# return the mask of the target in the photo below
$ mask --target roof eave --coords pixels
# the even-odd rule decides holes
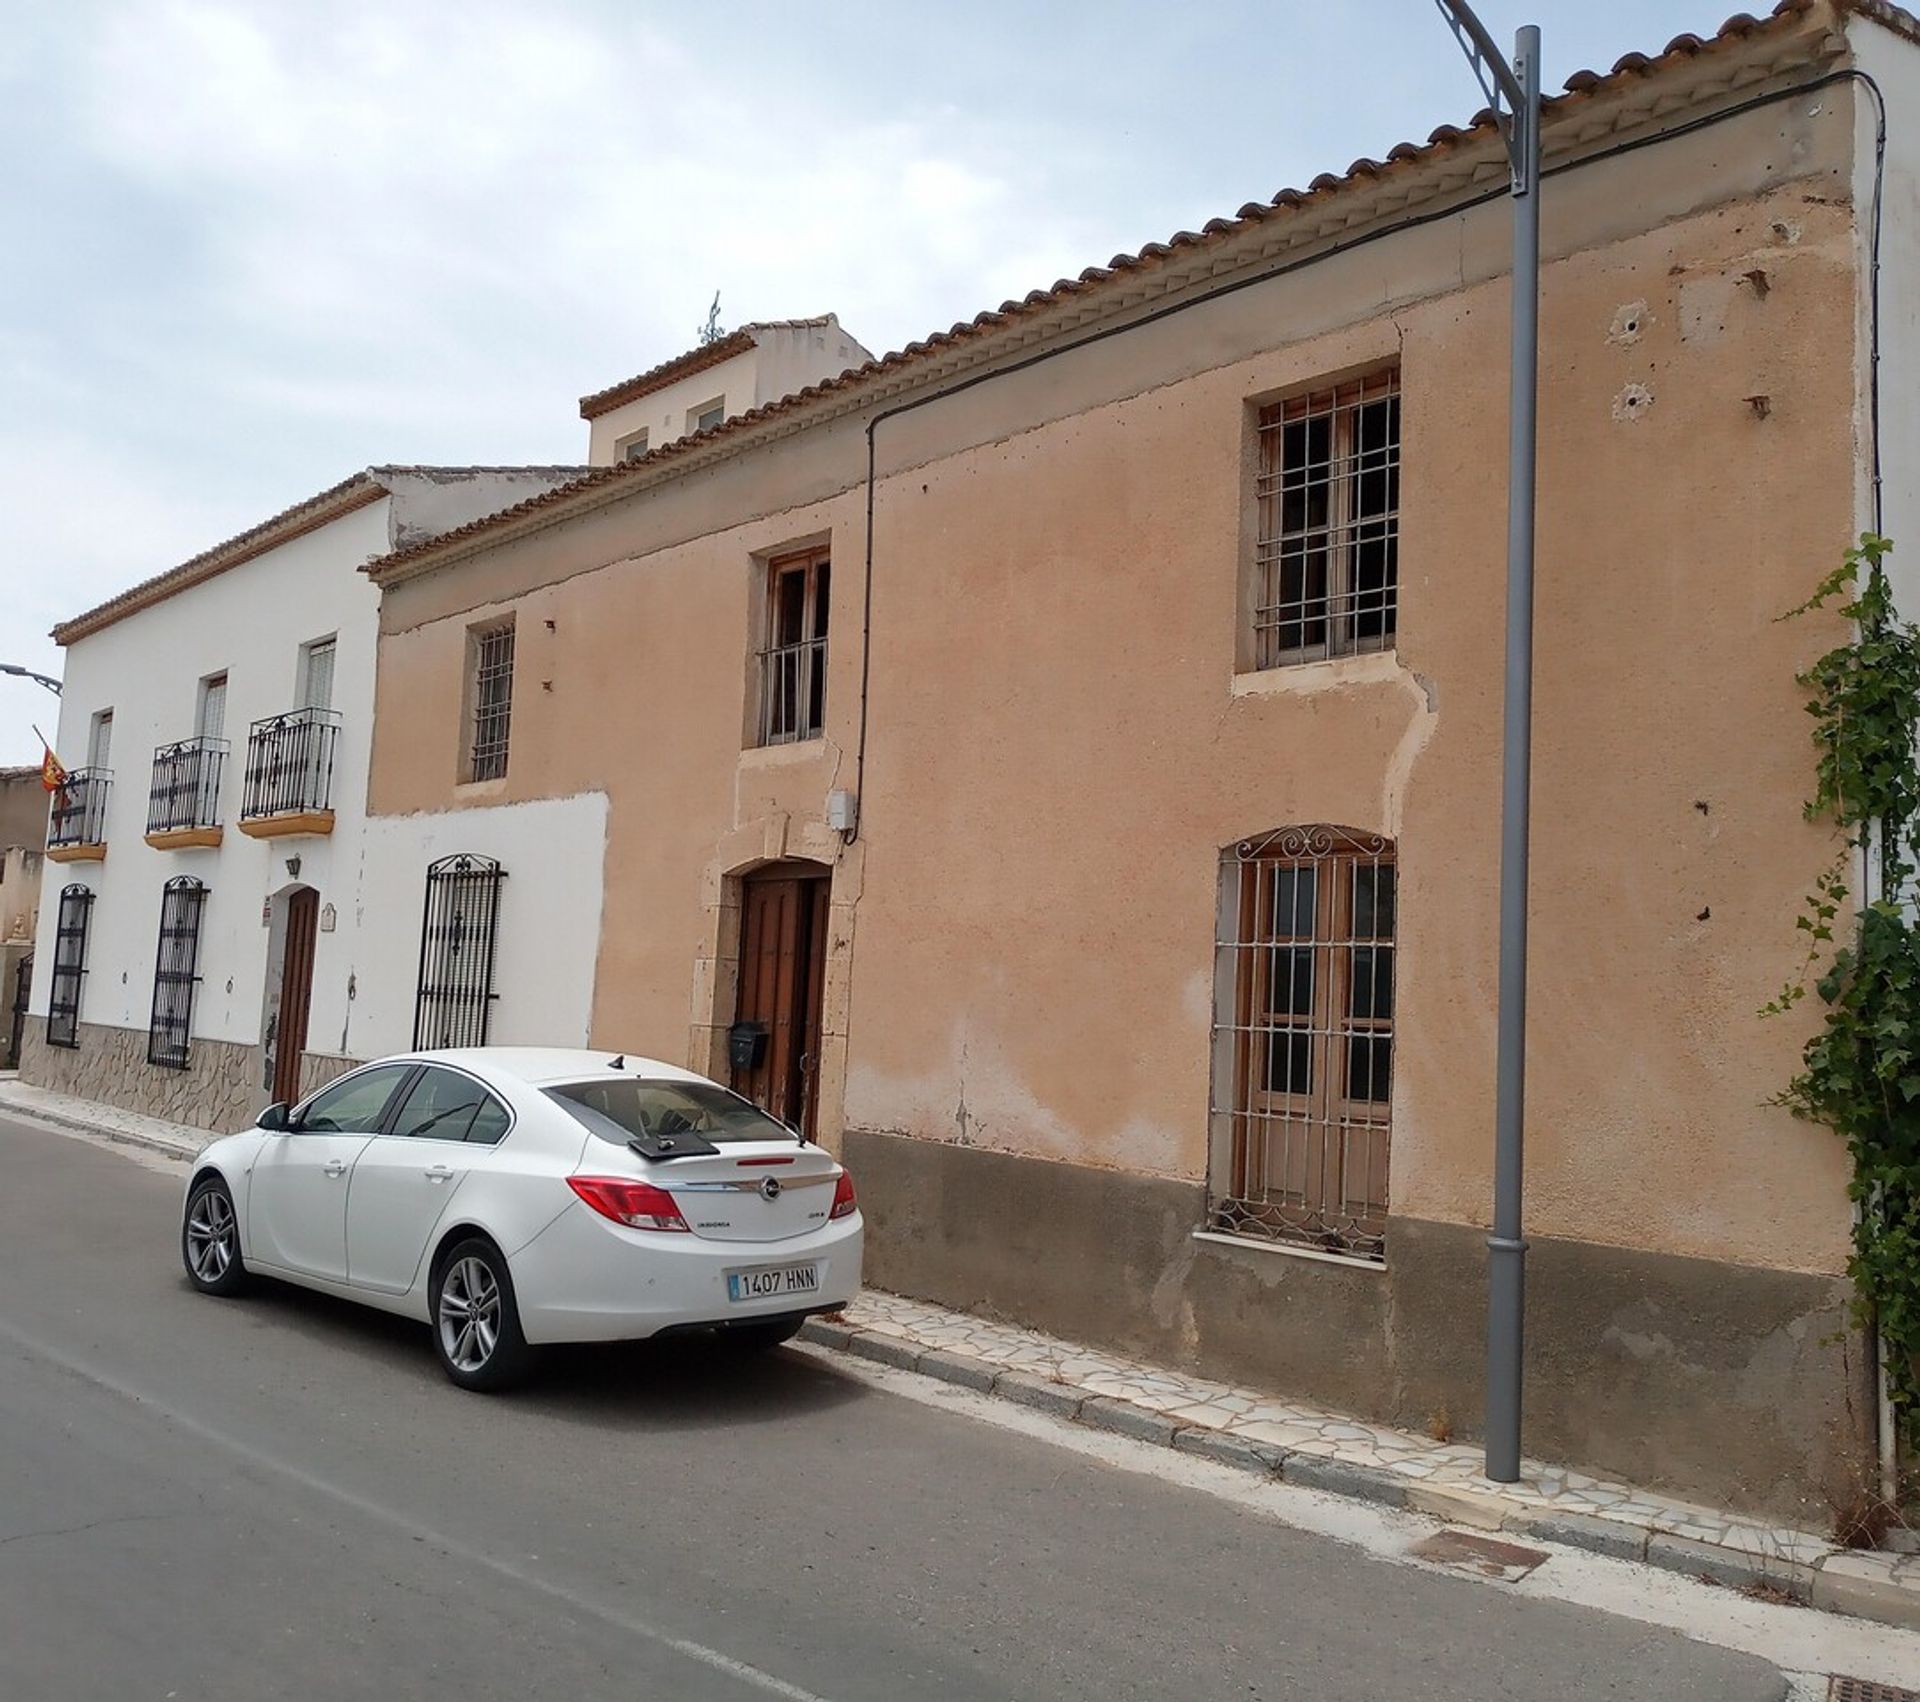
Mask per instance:
[[[50,635],[63,648],[100,630],[388,496],[390,492],[372,471],[362,471],[321,493],[175,567],[138,584],[87,611],[55,626]]]

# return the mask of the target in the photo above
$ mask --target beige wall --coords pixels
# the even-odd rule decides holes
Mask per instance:
[[[1328,821],[1396,836],[1404,885],[1391,1196],[1396,1217],[1479,1224],[1490,1195],[1505,435],[1505,212],[1493,206],[1401,235],[883,425],[876,510],[872,714],[860,841],[838,870],[826,1124],[886,1130],[1176,1179],[1205,1175],[1212,935],[1220,848],[1274,825]],[[1755,1016],[1793,964],[1797,899],[1834,847],[1799,818],[1812,761],[1794,673],[1835,635],[1818,621],[1775,624],[1845,547],[1854,526],[1854,235],[1846,194],[1848,113],[1783,110],[1567,178],[1549,223],[1543,337],[1528,1229],[1538,1234],[1823,1273],[1842,1268],[1848,1219],[1840,1143],[1764,1104],[1790,1073],[1805,1024]],[[702,1024],[728,1016],[726,874],[762,857],[835,854],[821,822],[826,791],[854,783],[864,421],[841,419],[390,589],[385,600],[371,809],[386,813],[605,790],[611,800],[595,1042],[701,1061]],[[1392,657],[1235,679],[1235,631],[1255,402],[1399,354],[1405,392],[1400,639]],[[827,738],[814,748],[744,754],[755,555],[822,535],[837,552]],[[511,605],[519,622],[511,773],[494,787],[456,786],[465,626]],[[1717,206],[1742,143],[1758,180],[1793,162],[1770,196]]]

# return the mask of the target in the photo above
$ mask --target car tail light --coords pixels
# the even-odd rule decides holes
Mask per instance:
[[[690,1228],[671,1192],[652,1184],[617,1178],[575,1175],[568,1178],[569,1186],[585,1203],[605,1217],[628,1226],[646,1230],[688,1232]]]
[[[857,1208],[854,1184],[850,1174],[843,1169],[837,1178],[834,1197],[830,1213],[830,1221],[850,1216]]]

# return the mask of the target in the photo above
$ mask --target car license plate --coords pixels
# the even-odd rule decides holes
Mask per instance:
[[[772,1299],[787,1296],[816,1294],[819,1289],[819,1269],[817,1264],[806,1264],[731,1271],[726,1273],[730,1301],[736,1302]]]

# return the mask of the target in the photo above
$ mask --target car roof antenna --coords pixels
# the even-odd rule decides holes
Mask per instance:
[[[616,1070],[624,1070],[625,1066],[625,1055],[621,1054],[616,1056],[611,1060],[610,1067]]]

